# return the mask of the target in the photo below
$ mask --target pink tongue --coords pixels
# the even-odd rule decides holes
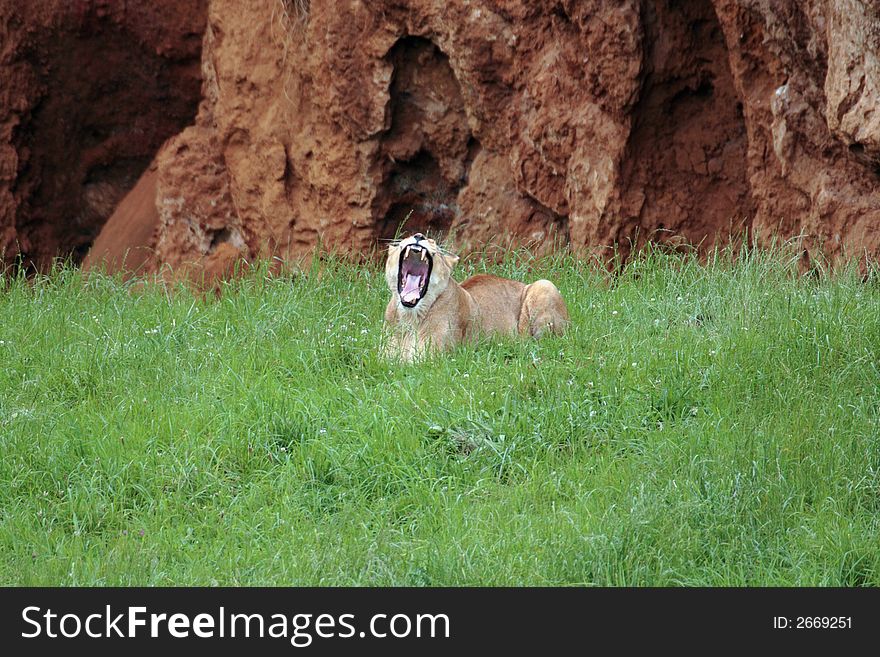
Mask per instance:
[[[420,276],[410,274],[406,274],[404,284],[400,294],[402,301],[409,303],[413,302],[419,299],[420,295]]]

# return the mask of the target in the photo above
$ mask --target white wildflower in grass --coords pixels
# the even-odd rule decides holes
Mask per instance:
[[[618,315],[618,311],[617,310],[613,310],[611,314],[614,316]]]

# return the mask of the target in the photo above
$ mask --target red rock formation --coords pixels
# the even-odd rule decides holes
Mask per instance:
[[[719,0],[714,4],[724,30],[736,91],[743,104],[748,136],[748,178],[755,205],[753,229],[759,240],[768,241],[774,238],[796,239],[811,257],[868,256],[875,260],[880,252],[880,194],[876,191],[878,175],[874,146],[877,133],[865,119],[864,110],[880,101],[875,91],[879,73],[869,65],[851,65],[855,60],[871,62],[875,56],[868,48],[879,28],[873,3],[859,2],[781,0],[774,2]],[[850,128],[862,120],[866,132]],[[845,13],[858,27],[842,19]]]
[[[118,207],[123,216],[106,229],[135,236],[124,244],[108,237],[96,243],[111,256],[136,245],[156,249],[149,266],[195,264],[212,272],[225,272],[238,257],[306,255],[318,244],[366,255],[397,232],[421,229],[449,233],[464,250],[519,242],[546,249],[558,240],[600,254],[614,245],[624,252],[646,240],[694,243],[704,248],[750,231],[758,240],[796,239],[811,256],[880,255],[880,195],[875,191],[880,160],[880,122],[873,110],[878,100],[880,21],[875,4],[864,1],[658,0],[479,0],[209,1],[201,58],[201,104],[193,125],[180,131],[191,73],[174,77],[194,51],[200,3],[181,9],[174,3],[127,2],[123,13],[114,3],[83,0],[78,13],[52,1],[41,11],[15,9],[14,20],[0,21],[0,33],[16,36],[1,56],[15,65],[14,90],[0,96],[0,232],[8,251],[17,240],[37,261],[84,246],[166,135],[177,133],[155,156],[155,204],[142,192]],[[62,66],[40,65],[59,35],[88,42],[79,56],[118,62],[93,69],[99,76],[119,81],[118,67],[133,71],[138,93],[117,83],[111,105],[128,108],[112,115],[85,82]],[[120,55],[130,43],[153,44],[163,42],[146,70]],[[46,106],[49,123],[73,105],[77,128],[40,127],[38,107]],[[157,88],[167,89],[173,121],[151,105]],[[137,233],[118,230],[138,217],[139,206],[144,224]],[[52,135],[89,134],[81,125],[98,133],[92,141]],[[53,102],[46,88],[67,89]],[[76,237],[70,221],[86,227]],[[114,34],[133,35],[124,44]]]
[[[8,261],[20,256],[23,266],[47,266],[55,255],[82,257],[113,210],[149,164],[161,144],[192,121],[200,96],[199,63],[207,0],[137,2],[45,0],[38,2],[0,0],[0,231],[0,253]]]
[[[155,203],[156,195],[156,174],[154,166],[146,171],[132,190],[125,196],[101,230],[82,262],[83,268],[87,269],[105,267],[109,272],[124,271],[135,273],[144,273],[152,263],[153,250],[150,246],[159,221]]]

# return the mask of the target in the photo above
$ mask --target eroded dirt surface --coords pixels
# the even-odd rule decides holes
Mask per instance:
[[[238,259],[272,255],[296,259],[319,244],[355,254],[371,254],[396,234],[419,229],[450,236],[462,251],[527,244],[540,251],[560,242],[600,256],[651,240],[708,247],[735,238],[795,240],[808,258],[880,254],[880,121],[878,115],[880,16],[874,3],[857,1],[659,0],[513,0],[393,0],[296,3],[289,0],[158,2],[43,2],[36,8],[0,0],[0,28],[5,84],[0,90],[0,238],[7,254],[21,253],[40,267],[55,254],[83,254],[107,223],[89,263],[139,248],[147,268],[188,265],[220,273]]]
[[[206,1],[104,2],[45,0],[40,2],[0,1],[0,64],[3,73],[0,88],[0,250],[8,261],[19,257],[25,267],[45,267],[55,255],[80,261],[127,191],[134,186],[163,142],[193,121],[200,98],[200,57],[206,14]]]

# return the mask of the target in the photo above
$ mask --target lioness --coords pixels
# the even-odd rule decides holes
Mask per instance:
[[[529,285],[516,281],[489,275],[476,275],[459,284],[450,275],[459,258],[443,252],[434,240],[418,233],[390,246],[385,269],[386,279],[392,294],[385,312],[385,320],[393,332],[385,351],[386,355],[409,362],[431,350],[445,350],[480,333],[523,334],[539,337],[547,332],[561,334],[570,322],[567,307],[558,289],[549,280],[539,280]]]

